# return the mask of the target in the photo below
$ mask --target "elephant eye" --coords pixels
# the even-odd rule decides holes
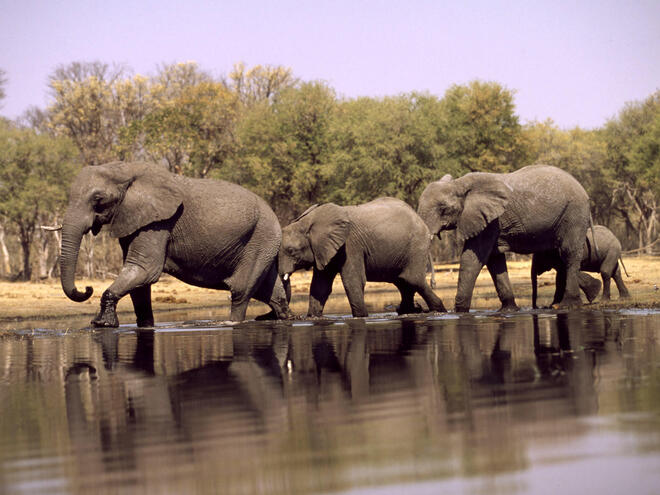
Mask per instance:
[[[93,206],[94,211],[98,213],[106,209],[108,202],[107,198],[100,194],[96,193],[97,194],[94,194],[92,198]]]

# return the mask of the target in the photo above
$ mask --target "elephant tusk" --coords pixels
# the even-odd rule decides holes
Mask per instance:
[[[289,280],[290,273],[289,275],[289,273],[285,273],[283,276],[283,281],[285,281],[285,282]]]
[[[39,227],[43,230],[48,231],[58,231],[62,230],[62,225],[48,226],[42,225]]]

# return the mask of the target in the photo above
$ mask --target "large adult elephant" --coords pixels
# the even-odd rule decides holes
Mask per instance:
[[[445,312],[445,306],[428,285],[425,278],[430,246],[432,237],[424,223],[410,206],[401,200],[385,197],[357,206],[341,206],[331,203],[312,206],[282,231],[282,245],[279,260],[279,273],[288,285],[288,276],[296,270],[313,268],[308,311],[308,316],[320,316],[332,289],[332,285],[336,275],[340,274],[354,317],[368,316],[364,298],[365,281],[392,282],[401,293],[401,304],[398,311],[402,314],[415,311],[414,296],[416,292],[420,294],[432,311]]]
[[[518,310],[507,271],[505,252],[528,253],[557,249],[566,269],[566,289],[559,307],[572,307],[581,304],[577,279],[585,236],[590,222],[589,199],[583,187],[568,173],[555,167],[544,165],[531,165],[508,174],[486,173],[470,173],[455,180],[448,175],[428,185],[419,199],[418,212],[434,235],[444,230],[457,229],[459,239],[464,241],[461,259],[455,307],[457,311],[469,311],[475,281],[483,265],[487,266],[494,283],[504,311]]]
[[[611,279],[614,279],[621,298],[627,298],[631,296],[624,283],[619,266],[619,259],[625,272],[625,266],[621,257],[622,246],[612,231],[602,225],[595,225],[587,234],[580,266],[579,286],[591,302],[597,295],[601,286],[598,280],[581,272],[596,272],[601,274],[603,289],[603,300],[610,300],[610,289]],[[556,249],[550,251],[535,253],[532,258],[531,274],[532,282],[532,307],[537,308],[537,276],[551,269],[557,270],[555,295],[552,304],[558,303],[563,293],[565,281],[561,278],[563,273],[561,259]]]
[[[244,319],[250,297],[271,305],[271,316],[285,318],[289,312],[283,285],[277,274],[277,257],[281,240],[281,229],[275,214],[263,200],[248,190],[229,182],[207,179],[193,179],[175,175],[156,164],[141,162],[112,162],[104,165],[85,167],[73,182],[62,228],[61,281],[64,292],[72,300],[81,302],[89,298],[93,291],[90,286],[82,293],[75,287],[75,270],[82,236],[91,230],[95,236],[104,225],[109,225],[111,235],[119,239],[124,259],[123,267],[115,280],[102,295],[100,313],[91,321],[94,326],[117,327],[116,302],[125,295],[130,294],[139,326],[154,326],[150,288],[164,271],[187,283],[201,287],[230,290],[231,294],[231,320],[240,321]]]

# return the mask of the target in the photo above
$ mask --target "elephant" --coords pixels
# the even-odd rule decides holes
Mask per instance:
[[[460,262],[459,275],[455,306],[457,312],[469,312],[475,281],[483,266],[487,266],[501,302],[501,311],[518,311],[508,274],[505,255],[508,251],[526,254],[557,248],[566,270],[566,289],[560,307],[573,307],[581,305],[578,284],[578,274],[586,232],[591,220],[588,195],[578,181],[568,173],[556,167],[541,164],[527,166],[511,173],[493,173],[473,172],[456,179],[446,174],[441,180],[430,183],[421,194],[418,205],[418,213],[428,226],[431,233],[440,236],[441,231],[456,229],[460,240],[464,241]]]
[[[283,285],[277,274],[277,258],[281,241],[281,229],[278,219],[263,199],[238,185],[221,180],[189,178],[173,174],[157,164],[145,162],[112,162],[100,165],[84,167],[72,183],[67,208],[62,222],[61,283],[64,292],[72,301],[86,301],[93,293],[92,286],[81,292],[75,287],[75,272],[82,236],[90,231],[96,236],[104,225],[108,225],[112,237],[118,238],[123,254],[123,265],[116,279],[102,294],[100,311],[91,322],[95,327],[118,327],[116,304],[124,295],[130,294],[139,327],[152,327],[154,322],[151,300],[151,285],[157,281],[163,272],[195,286],[231,291],[231,321],[244,321],[249,299],[254,298],[269,305],[272,310],[267,317],[287,318],[290,314]]]
[[[596,297],[600,288],[600,281],[581,272],[600,272],[603,285],[603,300],[610,300],[610,282],[613,277],[621,298],[629,298],[630,294],[624,283],[619,266],[619,259],[624,270],[628,274],[621,256],[622,247],[618,239],[607,227],[600,225],[595,225],[592,230],[588,231],[583,249],[583,255],[580,266],[580,271],[579,285],[590,302]],[[561,278],[562,262],[556,250],[534,253],[532,259],[531,275],[532,281],[532,307],[537,309],[537,276],[551,269],[557,269],[557,281],[553,304],[557,303],[561,298],[563,290],[563,282]]]
[[[324,306],[331,293],[334,279],[340,272],[353,317],[369,316],[363,296],[366,281],[392,282],[401,293],[401,303],[398,309],[399,314],[415,312],[414,294],[419,292],[431,311],[445,312],[444,305],[427,284],[425,277],[430,245],[432,238],[425,224],[408,204],[396,198],[382,197],[361,205],[351,206],[339,206],[333,203],[312,206],[282,230],[282,243],[279,259],[279,273],[286,285],[290,284],[289,277],[296,270],[313,268],[309,299],[308,316],[314,317],[322,315]]]

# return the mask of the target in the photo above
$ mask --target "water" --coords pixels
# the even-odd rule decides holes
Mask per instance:
[[[580,311],[567,313],[527,312],[506,316],[490,313],[402,318],[387,313],[364,319],[336,317],[318,321],[248,322],[232,327],[208,321],[162,324],[154,331],[141,331],[129,326],[107,331],[52,329],[57,323],[0,337],[0,494],[153,493],[306,494],[314,493],[397,494],[660,493],[660,313],[644,311],[603,312]]]

